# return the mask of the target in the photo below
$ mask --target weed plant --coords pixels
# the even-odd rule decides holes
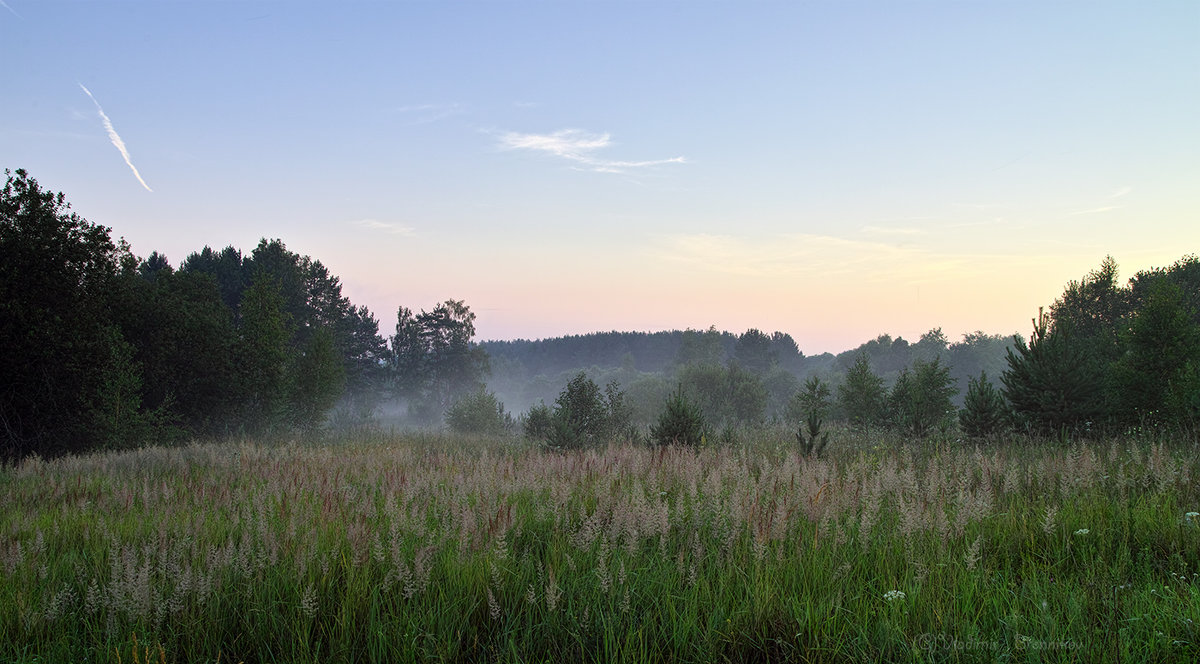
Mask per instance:
[[[156,662],[400,662],[1033,661],[1197,661],[1200,653],[1200,458],[1194,443],[1116,439],[1101,443],[1049,445],[1020,441],[980,448],[941,438],[919,444],[839,430],[821,458],[802,456],[789,436],[757,432],[733,447],[644,447],[622,444],[563,452],[500,439],[364,434],[350,440],[212,443],[20,463],[0,470],[0,662],[131,661],[130,652]]]

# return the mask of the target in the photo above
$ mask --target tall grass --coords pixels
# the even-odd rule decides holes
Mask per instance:
[[[499,441],[380,435],[342,443],[206,444],[23,463],[0,471],[0,661],[132,661],[130,652],[158,662],[529,661],[661,662],[758,661],[1196,661],[1200,653],[1200,457],[1194,444],[1116,440],[1086,445],[920,445],[876,439],[832,441],[833,454],[814,460],[771,438],[700,450],[622,445],[560,453]]]

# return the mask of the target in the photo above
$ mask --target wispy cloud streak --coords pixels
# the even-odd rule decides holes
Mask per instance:
[[[1118,209],[1122,206],[1103,206],[1101,207],[1071,212],[1069,216],[1073,216],[1095,214],[1104,213]]]
[[[131,170],[135,177],[144,188],[149,192],[153,191],[144,180],[137,169],[132,162],[128,151],[123,141],[116,131],[110,119],[105,113],[99,103],[88,89],[81,82],[79,85],[82,89],[94,103],[101,118],[109,138],[112,143],[118,150]]]
[[[529,150],[548,154],[584,165],[596,172],[623,173],[631,169],[638,169],[673,163],[687,163],[683,156],[654,160],[630,161],[601,159],[593,156],[594,151],[610,147],[612,143],[610,133],[597,134],[575,129],[565,129],[548,134],[524,134],[513,132],[508,132],[500,136],[500,144],[503,149]]]
[[[23,18],[16,11],[3,0],[0,0],[0,6],[2,6],[16,17],[19,18]]]
[[[374,219],[364,219],[351,222],[353,225],[370,230],[383,232],[395,235],[410,236],[414,235],[415,231],[412,227],[402,224],[385,222]]]
[[[423,104],[403,106],[395,109],[399,113],[403,114],[411,118],[410,124],[416,125],[432,123],[449,117],[466,113],[465,105],[457,103]]]

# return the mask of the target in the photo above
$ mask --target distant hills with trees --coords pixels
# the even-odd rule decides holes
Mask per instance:
[[[679,378],[691,383],[706,376],[705,367],[737,367],[730,376],[743,372],[757,378],[767,392],[764,419],[780,418],[789,400],[805,377],[816,376],[836,385],[860,355],[867,357],[868,366],[890,386],[912,361],[938,358],[949,368],[954,384],[964,390],[969,378],[983,371],[998,378],[1005,366],[1006,349],[1013,343],[1012,335],[967,334],[958,342],[950,342],[939,327],[929,331],[914,343],[885,334],[840,354],[804,355],[790,335],[780,332],[769,334],[753,328],[739,335],[710,328],[645,333],[633,332],[605,332],[540,340],[488,341],[479,344],[491,357],[492,373],[487,385],[520,411],[540,401],[550,403],[559,388],[577,372],[584,370],[601,382],[617,381],[633,394],[635,402],[648,397],[661,404]],[[956,392],[955,403],[961,403],[962,395]]]
[[[126,447],[191,438],[284,433],[330,427],[412,425],[495,435],[519,432],[561,448],[620,436],[665,442],[678,435],[693,441],[772,423],[793,427],[806,450],[823,448],[823,421],[840,419],[860,428],[889,427],[915,438],[950,431],[984,439],[1015,431],[1039,436],[1141,429],[1194,431],[1200,407],[1200,259],[1189,255],[1168,267],[1141,271],[1122,285],[1112,258],[1078,281],[1033,322],[1031,336],[970,333],[953,342],[937,327],[912,342],[884,334],[844,353],[805,356],[789,334],[752,329],[736,334],[711,328],[650,333],[605,332],[533,341],[475,341],[475,315],[464,301],[446,300],[427,312],[398,307],[393,335],[383,336],[373,313],[344,297],[340,281],[320,261],[290,252],[281,240],[263,240],[247,255],[235,247],[199,249],[175,266],[156,252],[141,260],[107,229],[72,213],[64,195],[46,192],[25,171],[7,172],[0,199],[0,459]]]

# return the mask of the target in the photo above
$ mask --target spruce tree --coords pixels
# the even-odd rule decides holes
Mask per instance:
[[[964,433],[971,438],[993,438],[1001,433],[1006,425],[1006,409],[1003,396],[989,380],[985,371],[981,371],[979,376],[970,379],[964,402],[964,407],[959,413],[959,421]]]

